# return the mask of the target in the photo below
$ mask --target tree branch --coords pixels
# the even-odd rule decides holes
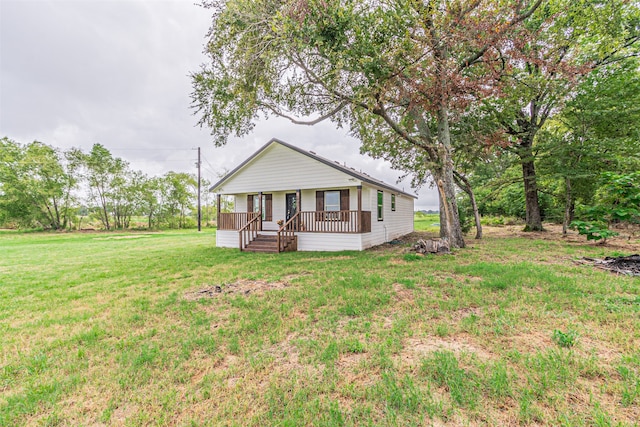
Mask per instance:
[[[268,109],[278,116],[286,119],[290,121],[291,123],[299,125],[305,125],[312,126],[321,122],[333,116],[343,109],[348,103],[347,101],[343,100],[338,106],[329,112],[313,120],[308,121],[295,119],[295,118],[283,113],[278,109],[272,105],[265,103],[260,103],[259,105]]]
[[[593,69],[597,68],[601,66],[606,65],[631,57],[640,56],[640,52],[631,52],[630,54],[619,57],[614,56],[624,49],[628,48],[632,46],[640,40],[640,35],[634,35],[630,36],[620,48],[614,50],[607,55],[603,58],[595,62],[591,67]]]
[[[387,114],[386,110],[381,103],[372,109],[372,113],[377,115],[381,117],[392,129],[395,132],[401,137],[412,145],[418,148],[422,149],[426,151],[429,157],[432,162],[437,162],[438,158],[437,154],[433,148],[428,145],[422,143],[413,137]]]

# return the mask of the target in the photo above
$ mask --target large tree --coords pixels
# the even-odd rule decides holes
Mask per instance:
[[[110,151],[101,144],[94,144],[90,152],[85,153],[78,149],[73,150],[72,156],[75,162],[82,167],[84,178],[88,185],[88,201],[95,210],[95,214],[106,230],[111,230],[114,226],[114,214],[119,195],[126,180],[126,175],[129,168],[128,163],[120,158],[114,157]]]
[[[200,124],[209,126],[217,144],[224,144],[230,134],[241,136],[250,132],[260,112],[285,117],[295,123],[314,124],[327,118],[346,126],[362,141],[362,151],[390,160],[396,167],[404,167],[403,158],[410,156],[421,161],[432,176],[440,196],[441,236],[449,238],[453,246],[464,246],[455,197],[450,121],[455,112],[464,108],[479,95],[493,92],[499,55],[510,49],[521,25],[536,9],[542,1],[485,1],[475,0],[441,1],[371,0],[215,0],[204,3],[215,12],[207,49],[212,62],[193,76],[195,106],[201,115]]]
[[[564,215],[563,228],[564,234],[574,216],[575,201],[589,205],[598,188],[599,177],[605,172],[628,173],[640,170],[640,117],[640,61],[635,58],[607,65],[590,74],[577,90],[576,95],[542,133],[539,145],[541,153],[539,160],[540,170],[544,175],[560,180],[558,195],[564,199]]]
[[[575,96],[577,85],[594,70],[638,53],[640,43],[640,15],[637,3],[623,0],[549,0],[522,26],[520,36],[514,39],[513,48],[500,54],[504,70],[502,77],[504,97],[489,103],[494,106],[497,119],[513,142],[507,149],[518,157],[522,171],[526,212],[526,231],[542,230],[542,214],[538,197],[538,181],[535,162],[537,154],[536,141],[539,132],[553,115],[561,111],[564,104]]]
[[[72,165],[59,150],[37,141],[24,145],[15,142],[7,138],[1,138],[0,143],[0,221],[5,222],[14,221],[23,226],[39,226],[49,229],[63,230],[68,226],[71,216],[72,190],[76,187],[77,177]]]

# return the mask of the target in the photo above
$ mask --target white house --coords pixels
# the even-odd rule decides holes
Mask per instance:
[[[362,250],[397,238],[413,231],[414,196],[363,173],[274,138],[209,189],[217,194],[218,202],[216,245],[220,247],[230,247],[253,251],[278,252],[295,250],[314,251]],[[235,213],[221,213],[219,209],[221,195],[234,197]]]

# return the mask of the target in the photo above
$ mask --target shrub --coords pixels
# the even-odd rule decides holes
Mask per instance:
[[[610,237],[617,236],[618,233],[608,229],[607,225],[605,223],[594,221],[595,222],[587,221],[579,221],[575,220],[570,225],[572,229],[577,229],[580,235],[586,235],[587,240],[593,240],[597,241],[603,239],[602,243],[606,243],[606,239]]]
[[[554,342],[561,347],[566,348],[570,348],[574,346],[577,340],[578,335],[576,331],[572,330],[568,330],[567,332],[563,332],[559,330],[554,330],[552,336]]]

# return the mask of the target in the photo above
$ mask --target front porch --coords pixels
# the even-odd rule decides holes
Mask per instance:
[[[371,232],[371,211],[358,211],[347,210],[343,211],[301,211],[296,213],[286,222],[272,229],[272,221],[265,221],[262,212],[246,212],[218,213],[218,234],[221,239],[227,240],[231,237],[230,233],[237,233],[237,246],[241,251],[245,250],[259,252],[275,252],[296,251],[300,245],[304,251],[307,240],[317,247],[319,241],[326,240],[334,241],[337,235],[359,235]],[[351,244],[355,250],[361,247],[361,239],[357,236],[351,238],[345,237],[347,241],[354,240]],[[269,224],[269,228],[265,228],[265,224]]]

